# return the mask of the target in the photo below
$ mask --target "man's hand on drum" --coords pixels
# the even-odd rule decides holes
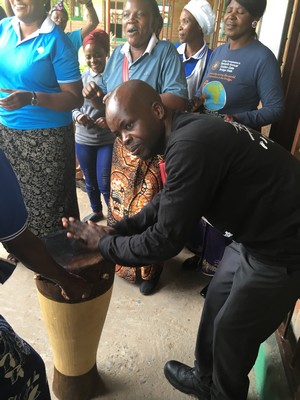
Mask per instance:
[[[64,227],[67,231],[67,237],[82,241],[85,246],[91,250],[98,250],[98,245],[99,241],[103,236],[107,234],[111,234],[115,233],[114,229],[110,227],[99,225],[90,221],[88,223],[84,223],[80,221],[73,218],[73,217],[68,218],[62,217],[62,223]]]

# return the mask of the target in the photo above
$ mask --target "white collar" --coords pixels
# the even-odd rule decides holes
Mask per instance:
[[[186,58],[185,53],[187,43],[182,43],[177,49],[178,53],[182,55],[183,57],[183,61],[186,61],[192,58],[197,59],[197,60],[201,59],[204,55],[205,54],[207,45],[205,41],[204,40],[204,44],[201,49],[200,49],[192,56],[188,58]]]
[[[143,54],[143,55],[147,53],[150,54],[153,50],[158,42],[159,41],[155,33],[152,33],[152,35],[149,41],[146,49]],[[126,55],[129,61],[132,62],[131,56],[130,53],[130,46],[128,42],[126,42],[122,47],[120,51],[121,53]]]
[[[16,33],[18,37],[18,40],[17,45],[22,42],[26,41],[38,36],[40,34],[51,33],[55,27],[55,23],[51,20],[49,15],[48,15],[43,22],[40,28],[25,38],[25,39],[21,40],[20,24],[20,20],[15,16],[11,19],[11,24]]]
[[[98,73],[94,72],[90,67],[89,70],[89,75],[93,78],[95,78],[97,76],[101,77],[102,75],[102,73]]]

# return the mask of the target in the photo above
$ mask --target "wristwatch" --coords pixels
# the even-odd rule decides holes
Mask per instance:
[[[39,102],[37,96],[35,92],[32,92],[31,105],[34,106],[38,106],[39,104]]]

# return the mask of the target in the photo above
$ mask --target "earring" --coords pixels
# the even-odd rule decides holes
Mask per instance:
[[[251,25],[254,30],[257,26],[258,21],[254,20]]]

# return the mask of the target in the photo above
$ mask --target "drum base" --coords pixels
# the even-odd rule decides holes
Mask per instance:
[[[83,375],[77,376],[67,376],[60,373],[54,366],[54,373],[52,389],[56,397],[61,400],[89,400],[99,394],[98,392],[101,381],[100,377],[98,373],[96,363],[93,368],[87,373]]]

